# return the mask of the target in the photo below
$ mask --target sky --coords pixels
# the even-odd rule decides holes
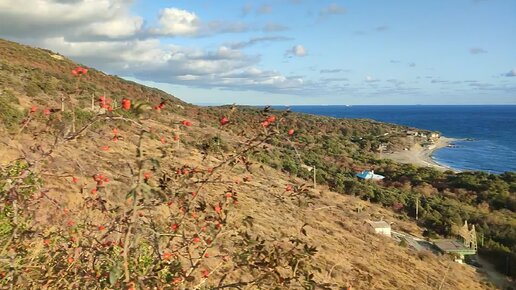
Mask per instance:
[[[390,0],[358,0],[354,1],[298,0],[245,1],[227,0],[0,0],[0,38],[51,49],[85,65],[147,85],[161,89],[181,99],[194,104],[311,105],[344,104],[348,105],[431,104],[516,104],[516,0]]]

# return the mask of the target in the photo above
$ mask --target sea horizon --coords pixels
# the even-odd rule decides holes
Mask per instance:
[[[440,132],[443,136],[455,139],[452,147],[446,147],[435,150],[432,154],[432,159],[439,164],[460,171],[481,171],[498,174],[508,171],[516,172],[516,104],[512,105],[489,104],[491,105],[349,105],[296,105],[286,106],[270,105],[275,109],[282,109],[289,108],[295,112],[339,118],[368,119],[416,128]],[[250,105],[254,107],[262,107],[257,105]]]
[[[238,106],[263,107],[269,106],[274,107],[289,107],[293,106],[297,107],[318,106],[324,107],[329,106],[341,107],[362,106],[369,106],[373,107],[384,106],[437,106],[445,106],[449,107],[460,106],[516,106],[516,103],[506,104],[496,103],[498,104],[244,104],[220,103],[199,103],[195,102],[191,105],[204,106],[225,106],[234,105]]]

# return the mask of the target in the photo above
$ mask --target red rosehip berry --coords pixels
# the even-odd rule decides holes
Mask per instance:
[[[168,261],[172,258],[172,254],[168,252],[165,252],[164,254],[163,252],[162,259]]]
[[[229,119],[226,117],[222,117],[220,120],[220,125],[223,126],[229,123]]]
[[[131,101],[127,99],[124,98],[122,101],[122,106],[124,110],[129,110],[131,107]]]

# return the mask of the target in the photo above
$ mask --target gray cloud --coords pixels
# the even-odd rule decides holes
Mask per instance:
[[[250,40],[246,41],[238,42],[229,44],[229,46],[233,49],[240,49],[255,45],[259,43],[266,42],[270,42],[285,41],[292,40],[292,38],[290,38],[282,36],[271,36],[269,37],[263,37],[251,38]]]
[[[239,33],[248,31],[252,28],[249,25],[241,22],[214,21],[211,21],[206,23],[206,24],[200,31],[199,36],[204,36],[223,33]]]
[[[262,5],[258,8],[256,12],[259,14],[268,14],[272,13],[272,6],[264,4]]]
[[[409,62],[409,67],[414,67],[417,65],[413,62],[411,62],[410,64]]]
[[[321,74],[338,73],[344,71],[343,69],[323,69],[321,70],[320,71]]]
[[[304,46],[300,44],[294,46],[293,47],[285,52],[285,55],[297,56],[298,57],[303,57],[307,55],[307,52]]]
[[[254,7],[250,4],[248,3],[244,5],[241,10],[241,16],[247,16],[251,11],[252,13],[253,8]]]
[[[380,26],[379,26],[374,29],[378,32],[383,32],[388,30],[389,28],[388,26],[384,25]]]
[[[346,8],[336,3],[333,3],[328,6],[320,10],[319,15],[320,18],[325,18],[329,16],[336,15],[341,15],[346,13]]]
[[[325,82],[338,82],[349,81],[349,79],[347,78],[335,77],[337,78],[322,78],[321,80]]]
[[[264,25],[262,30],[265,32],[279,32],[284,31],[289,29],[290,28],[284,25],[275,23],[268,23]]]
[[[386,82],[390,83],[396,86],[400,86],[400,85],[404,84],[404,82],[396,79],[387,79]]]
[[[504,74],[503,75],[507,77],[516,77],[516,69],[513,69],[508,72]]]
[[[478,47],[473,47],[475,48],[472,48],[468,51],[472,54],[482,54],[487,53],[487,51],[483,49]]]

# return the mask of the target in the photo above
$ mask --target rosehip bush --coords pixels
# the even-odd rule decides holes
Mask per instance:
[[[194,150],[178,136],[186,136],[200,124],[200,120],[182,119],[171,122],[175,128],[156,125],[169,108],[163,100],[153,100],[148,104],[139,101],[100,96],[98,109],[83,119],[78,118],[81,108],[74,108],[72,117],[75,130],[68,130],[65,113],[49,108],[44,110],[30,109],[23,126],[24,132],[31,135],[35,143],[28,152],[21,152],[22,157],[0,170],[0,288],[23,289],[45,288],[82,289],[215,289],[251,287],[262,289],[327,288],[315,280],[311,260],[318,250],[304,243],[302,236],[307,234],[302,228],[299,235],[280,240],[266,239],[253,233],[253,219],[250,215],[241,220],[236,219],[239,205],[239,182],[252,182],[251,162],[248,157],[278,135],[292,136],[293,132],[280,131],[275,124],[286,117],[270,115],[256,120],[250,134],[244,134],[238,148],[229,151],[220,146],[222,138],[220,134],[198,142],[218,149],[214,151],[200,146],[205,155],[202,165],[181,164],[174,154]],[[277,198],[297,200],[299,204],[312,198],[303,187],[290,186],[284,191],[278,189]],[[73,207],[67,201],[54,198],[47,184],[58,184],[78,197]],[[70,160],[66,152],[71,148],[89,148],[89,160]],[[211,122],[229,131],[235,124],[229,111]],[[237,167],[247,171],[247,176],[228,183],[220,182],[231,176]],[[89,70],[79,67],[71,71],[80,83]],[[217,152],[216,162],[208,162],[206,156]],[[113,168],[118,164],[119,171],[103,171],[96,168]],[[74,168],[73,172],[59,172],[64,168]],[[36,217],[35,213],[46,213],[47,217]],[[63,159],[70,163],[62,166]],[[118,101],[120,107],[111,106]]]

